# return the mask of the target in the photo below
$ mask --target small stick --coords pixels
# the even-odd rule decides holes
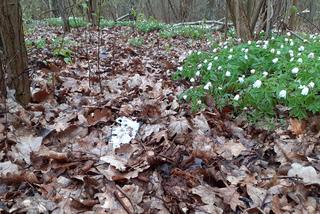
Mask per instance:
[[[277,176],[278,179],[291,179],[302,180],[302,178],[295,176]],[[261,178],[261,180],[270,180],[274,178],[272,177],[265,177]]]

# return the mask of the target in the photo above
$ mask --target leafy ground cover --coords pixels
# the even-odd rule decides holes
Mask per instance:
[[[319,207],[319,135],[319,117],[315,115],[302,122],[285,116],[285,125],[277,127],[274,132],[252,126],[244,120],[234,120],[230,109],[219,110],[218,101],[214,96],[196,97],[208,106],[195,113],[183,98],[185,91],[200,84],[203,89],[209,80],[207,69],[212,58],[212,40],[219,38],[196,40],[182,37],[163,39],[159,32],[142,33],[129,27],[105,28],[100,33],[95,30],[76,29],[64,39],[74,41],[67,46],[72,52],[71,60],[67,63],[60,57],[53,54],[50,41],[62,35],[61,29],[42,26],[34,34],[28,34],[28,41],[35,41],[42,37],[46,42],[45,47],[30,46],[28,50],[30,66],[33,78],[32,85],[33,102],[25,110],[10,97],[1,103],[0,132],[0,188],[1,209],[6,212],[53,213],[242,213],[292,213],[319,213]],[[230,69],[230,75],[220,75],[222,79],[243,77],[232,67],[237,65],[227,59],[231,53],[234,59],[243,58],[241,48],[248,48],[248,58],[254,62],[261,50],[254,43],[237,46],[228,43],[228,49],[217,48],[216,56],[227,58],[219,63],[224,67],[224,74]],[[287,53],[277,46],[286,38],[280,38],[269,42],[276,52],[265,51],[265,63],[280,69],[286,66],[288,77],[292,79],[304,72],[302,64],[287,65],[280,60],[288,55],[276,55],[278,50]],[[250,68],[243,80],[251,89],[257,78],[261,80],[260,90],[267,84],[262,69],[266,66],[261,62]],[[299,52],[304,63],[311,63],[310,53],[297,50],[302,43],[294,48],[295,60]],[[241,86],[236,82],[238,89],[227,91],[231,100],[240,92],[239,101],[245,96]],[[188,80],[177,81],[173,79],[177,70],[183,71]],[[140,46],[129,45],[130,38],[141,38],[145,42]],[[275,75],[279,70],[267,70],[268,75]],[[292,69],[299,66],[299,72],[292,75]],[[200,62],[201,76],[196,74]],[[287,91],[286,98],[294,90],[282,89]],[[305,51],[310,48],[307,43],[303,43]],[[275,57],[279,58],[277,64],[271,63]],[[315,84],[309,94],[318,87],[315,78]],[[311,49],[315,55],[317,61],[317,49]],[[302,89],[295,89],[301,96]],[[308,86],[310,81],[300,83]],[[212,64],[212,69],[219,65]],[[187,98],[194,95],[187,93]]]
[[[276,36],[266,41],[260,40],[239,45],[237,41],[231,40],[215,45],[207,52],[193,52],[187,59],[182,67],[180,67],[176,77],[187,79],[191,86],[189,90],[185,92],[183,96],[186,100],[190,100],[195,109],[203,108],[204,98],[209,95],[212,95],[217,106],[221,109],[229,106],[233,107],[236,113],[247,111],[254,121],[266,117],[275,117],[277,113],[276,106],[280,105],[288,109],[290,116],[302,119],[307,118],[310,113],[317,114],[320,110],[320,75],[319,71],[320,67],[320,51],[319,53],[320,41],[318,35],[311,35],[304,40],[299,39],[288,33],[288,36]]]

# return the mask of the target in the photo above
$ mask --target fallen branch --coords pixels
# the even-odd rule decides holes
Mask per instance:
[[[130,16],[129,12],[128,14],[126,14],[116,19],[116,21],[121,21],[125,19]]]
[[[204,24],[209,25],[215,24],[216,25],[225,25],[225,22],[213,20],[210,20],[206,21],[201,21],[187,22],[179,23],[172,25],[174,26],[178,26],[193,25],[200,25]],[[232,23],[228,23],[228,26],[232,26],[233,25]]]

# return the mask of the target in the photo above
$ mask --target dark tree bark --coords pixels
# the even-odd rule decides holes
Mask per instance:
[[[92,22],[90,23],[94,26],[97,26],[97,0],[88,0],[88,18],[89,22]]]
[[[227,6],[229,10],[230,14],[230,16],[234,25],[235,26],[238,37],[242,39],[242,41],[246,41],[254,39],[254,32],[257,26],[258,21],[259,17],[261,17],[262,13],[266,7],[268,5],[266,0],[226,0]],[[262,23],[266,23],[267,16],[265,15],[266,16],[262,16],[263,18]]]
[[[30,84],[29,75],[27,69],[27,54],[24,40],[24,36],[22,20],[22,13],[20,5],[18,0],[1,0],[0,3],[0,49],[3,54],[2,67],[0,77],[2,80],[3,86],[6,82],[6,86],[12,89],[15,89],[15,94],[17,101],[21,103],[22,105],[26,105],[30,100]],[[1,95],[5,95],[5,86],[0,87]],[[4,80],[5,75],[7,77],[5,81]]]
[[[68,0],[52,0],[52,2],[54,10],[58,16],[60,16],[63,22],[63,28],[65,32],[70,32],[71,30],[70,24],[69,21],[69,13],[68,4]]]

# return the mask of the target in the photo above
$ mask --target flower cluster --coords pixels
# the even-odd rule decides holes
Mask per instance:
[[[176,77],[188,79],[192,85],[192,88],[183,93],[195,106],[209,93],[213,94],[216,105],[221,108],[228,105],[233,105],[239,109],[249,109],[267,115],[273,115],[275,105],[280,104],[289,107],[291,115],[299,118],[303,118],[307,116],[307,112],[320,112],[320,99],[318,94],[320,93],[320,35],[311,35],[308,42],[298,40],[293,37],[288,32],[287,36],[274,36],[269,40],[250,41],[240,45],[237,40],[230,38],[225,42],[218,44],[213,44],[213,51],[205,52],[199,52],[191,54],[184,62],[183,67],[179,67]]]

